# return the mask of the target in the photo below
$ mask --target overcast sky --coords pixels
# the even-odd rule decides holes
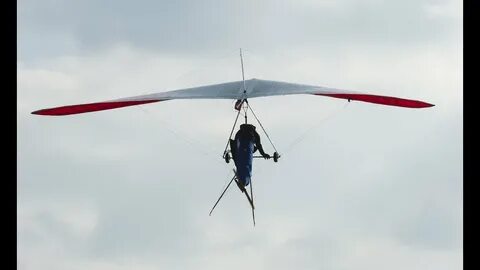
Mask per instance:
[[[195,1],[108,1],[20,0],[18,4],[17,106],[18,148],[18,269],[25,269],[278,269],[462,269],[463,243],[463,159],[462,0],[397,0]],[[248,202],[235,186],[228,192],[211,217],[207,214],[232,175],[232,163],[226,164],[221,157],[235,114],[231,100],[178,100],[101,112],[62,117],[44,117],[30,114],[33,110],[62,105],[92,102],[242,79],[238,51],[241,46],[244,51],[246,77],[317,85],[422,100],[437,105],[426,109],[407,109],[307,95],[258,98],[249,101],[282,155],[279,163],[255,159],[253,173],[257,226],[253,227]],[[266,152],[274,152],[265,137],[261,134]]]

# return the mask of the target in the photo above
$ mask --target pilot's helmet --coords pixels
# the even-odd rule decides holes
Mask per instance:
[[[245,130],[254,130],[257,128],[253,125],[249,124],[241,124],[240,127],[240,129]]]

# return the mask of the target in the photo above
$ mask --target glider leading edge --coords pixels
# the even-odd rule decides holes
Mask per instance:
[[[252,164],[253,158],[263,157],[270,160],[270,155],[264,152],[254,126],[247,123],[247,111],[250,110],[275,150],[272,161],[277,162],[280,156],[265,130],[249,104],[248,99],[259,97],[286,95],[306,94],[344,99],[360,101],[384,105],[408,108],[425,108],[435,106],[423,101],[363,93],[333,88],[275,81],[255,79],[245,80],[244,77],[242,81],[231,82],[170,91],[124,98],[100,102],[71,105],[43,109],[32,112],[32,114],[50,116],[62,116],[113,109],[176,99],[224,99],[237,100],[235,108],[238,112],[222,157],[228,163],[233,158],[236,169],[233,177],[211,210],[210,215],[231,184],[234,180],[239,188],[246,196],[251,206],[254,226],[255,222],[253,196],[253,190],[251,180]],[[245,123],[240,126],[240,130],[232,141],[232,136],[240,113],[243,108],[245,119]],[[257,157],[252,154],[258,149],[262,155]],[[240,50],[243,77],[243,58]],[[245,189],[250,184],[250,195]]]
[[[238,81],[197,87],[172,91],[130,97],[100,102],[72,105],[43,109],[32,112],[32,114],[54,116],[59,116],[76,114],[106,110],[124,107],[177,99],[225,99],[240,100],[260,97],[284,95],[307,94],[353,100],[392,106],[411,108],[423,108],[435,106],[432,104],[421,101],[388,96],[376,95],[332,88],[291,83],[256,79],[251,79],[244,81]],[[246,92],[244,94],[243,87],[244,83]]]

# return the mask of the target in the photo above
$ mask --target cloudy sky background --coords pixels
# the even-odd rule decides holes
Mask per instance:
[[[222,269],[406,269],[463,269],[462,101],[463,83],[462,2],[457,0],[387,1],[383,0],[209,1],[40,1],[20,0],[18,4],[17,106],[18,142],[18,269]],[[235,114],[230,100],[180,100],[67,117],[42,117],[29,114],[35,110],[53,106],[98,101],[242,79],[238,51],[244,47],[246,77],[319,85],[422,100],[435,104],[433,108],[414,110],[311,96],[289,96],[252,99],[251,104],[283,156],[278,163],[255,160],[253,181],[256,204],[257,227],[253,227],[248,203],[237,189],[230,189],[211,217],[208,212],[230,178],[232,165],[220,160]],[[262,133],[267,152],[274,152]]]

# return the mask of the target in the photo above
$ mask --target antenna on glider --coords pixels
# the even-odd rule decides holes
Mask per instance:
[[[246,94],[246,88],[245,83],[244,70],[243,59],[242,50],[240,47],[240,52],[241,64],[242,72],[243,88],[243,93]]]

